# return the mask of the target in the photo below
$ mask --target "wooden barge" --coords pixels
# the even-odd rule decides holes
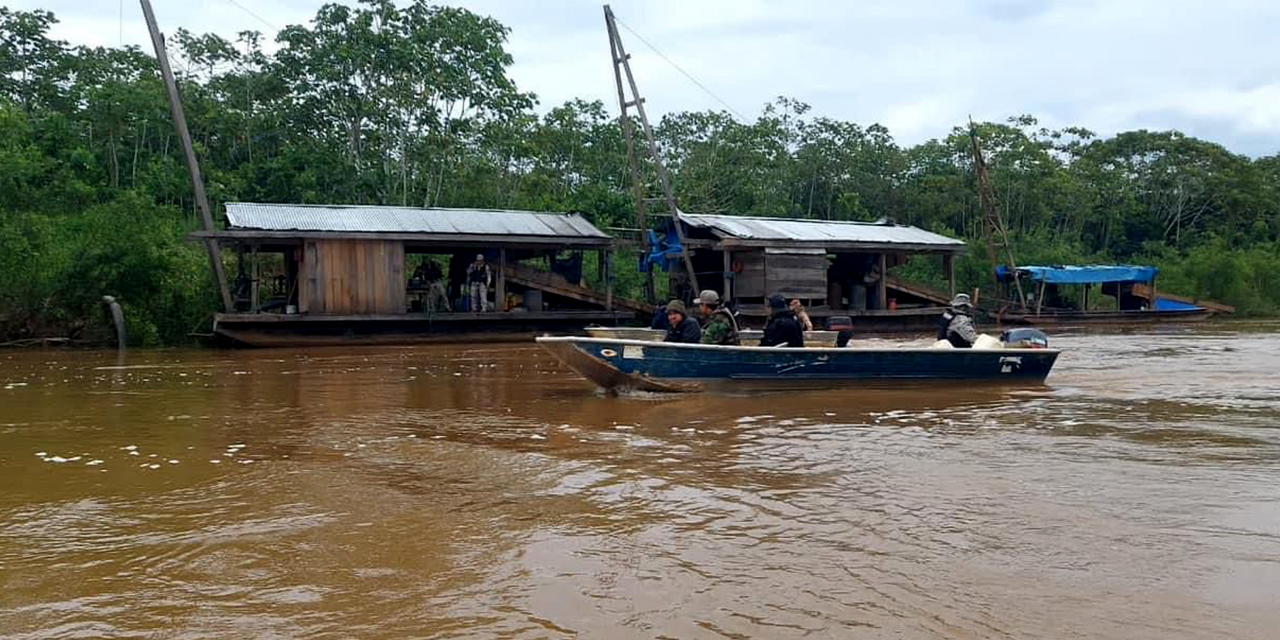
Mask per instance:
[[[578,332],[587,324],[624,322],[652,312],[653,306],[614,297],[612,266],[614,240],[576,214],[463,209],[227,203],[227,230],[193,233],[193,238],[214,239],[236,251],[239,273],[232,283],[233,310],[215,315],[213,333],[220,341],[249,346],[303,346],[337,344],[379,344],[448,341],[470,336],[488,340],[524,340],[546,332]],[[492,311],[468,310],[467,269],[478,253],[484,256],[491,276],[486,292]],[[414,277],[415,269],[431,260],[439,271],[440,295],[435,295],[433,284]],[[588,286],[585,267],[594,262],[596,287]]]

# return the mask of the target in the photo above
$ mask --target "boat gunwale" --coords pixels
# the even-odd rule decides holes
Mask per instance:
[[[1009,348],[1005,347],[992,349],[974,348],[943,348],[927,347],[879,348],[857,347],[768,347],[744,345],[717,345],[694,343],[678,343],[616,338],[603,338],[572,336],[538,336],[535,340],[539,343],[557,343],[618,344],[654,348],[740,351],[782,353],[941,353],[954,352],[958,354],[975,353],[1005,353],[1046,355],[1050,354],[1061,355],[1061,349],[1045,348]]]

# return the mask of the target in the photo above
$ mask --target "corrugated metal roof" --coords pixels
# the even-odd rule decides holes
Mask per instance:
[[[695,214],[682,213],[680,219],[692,227],[709,229],[721,236],[749,240],[786,241],[801,243],[864,243],[870,245],[890,245],[895,244],[932,245],[941,248],[951,247],[959,249],[966,245],[961,241],[915,227],[901,225],[778,218]]]
[[[228,222],[233,229],[280,231],[359,232],[486,235],[491,236],[538,236],[609,239],[607,235],[578,214],[501,210],[370,206],[273,204],[234,202],[225,204]]]

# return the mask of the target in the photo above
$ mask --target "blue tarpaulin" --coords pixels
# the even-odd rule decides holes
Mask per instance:
[[[1199,306],[1165,298],[1157,298],[1156,311],[1190,311],[1199,310],[1203,308]]]
[[[656,266],[667,272],[672,264],[683,255],[683,248],[674,227],[669,226],[664,235],[660,238],[654,230],[648,230],[650,241],[650,254],[640,256],[640,271],[646,273]]]
[[[1092,284],[1114,282],[1126,282],[1149,283],[1154,280],[1159,271],[1157,267],[1126,265],[1089,265],[1087,266],[1021,266],[1017,269],[1022,276],[1036,282],[1044,281],[1050,284]],[[1000,281],[1009,280],[1009,268],[1001,264],[996,270]]]

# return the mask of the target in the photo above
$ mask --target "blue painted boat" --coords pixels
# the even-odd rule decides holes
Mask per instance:
[[[1047,377],[1060,351],[1044,348],[951,349],[927,348],[792,348],[682,344],[621,339],[570,337],[538,337],[537,343],[573,370],[603,388],[657,391],[696,391],[712,380],[751,381],[959,380],[982,380],[1040,382]]]

